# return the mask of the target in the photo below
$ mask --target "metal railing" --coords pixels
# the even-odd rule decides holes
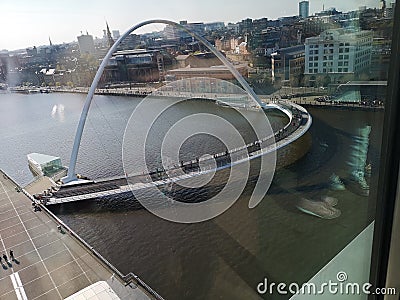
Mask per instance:
[[[49,210],[46,206],[41,204],[36,201],[32,195],[31,195],[16,182],[13,178],[8,175],[0,168],[0,171],[6,179],[10,180],[14,184],[18,190],[22,192],[34,203],[40,206],[57,224],[61,226],[74,238],[95,256],[99,259],[101,263],[105,265],[125,283],[125,285],[129,285],[133,280],[146,291],[158,300],[163,300],[165,299],[161,296],[141,279],[140,280],[139,276],[131,272],[126,275],[123,274],[104,257],[88,243],[60,219]]]

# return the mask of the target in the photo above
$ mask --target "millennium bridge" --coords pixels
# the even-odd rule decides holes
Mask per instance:
[[[114,44],[104,58],[96,74],[88,93],[79,122],[74,142],[67,176],[62,179],[63,184],[54,188],[49,188],[46,192],[35,196],[44,204],[48,205],[92,199],[121,194],[156,186],[161,186],[204,174],[217,171],[261,157],[288,145],[301,137],[310,128],[312,121],[310,114],[302,107],[288,101],[277,101],[273,103],[263,103],[249,85],[231,63],[205,39],[181,25],[174,22],[163,20],[149,20],[134,26],[121,36]],[[288,117],[288,121],[283,127],[268,135],[236,149],[229,149],[224,152],[213,154],[209,157],[203,157],[183,162],[168,169],[160,168],[151,171],[147,174],[142,174],[105,179],[94,181],[78,179],[75,172],[75,168],[82,135],[86,120],[93,97],[102,74],[110,58],[120,44],[127,36],[140,27],[155,23],[160,23],[175,26],[189,34],[194,38],[202,42],[230,71],[241,86],[252,104],[240,108],[232,106],[236,109],[262,110],[265,114],[273,110],[279,110]],[[214,162],[209,169],[200,166],[207,165],[207,159]],[[174,94],[170,95],[157,94],[157,91],[153,96],[174,96]],[[184,94],[183,97],[189,97],[194,95]],[[179,175],[171,176],[176,170]],[[209,97],[204,95],[205,100]]]
[[[210,157],[204,157],[184,162],[166,169],[162,168],[158,168],[152,171],[148,174],[142,174],[126,177],[128,176],[115,177],[93,181],[87,180],[78,180],[65,184],[61,185],[57,191],[52,191],[47,194],[40,197],[43,204],[50,205],[99,198],[109,196],[122,194],[155,186],[163,186],[193,177],[231,167],[232,165],[241,163],[258,158],[288,145],[302,136],[309,128],[312,122],[312,118],[305,109],[298,105],[287,102],[264,105],[266,110],[274,108],[283,111],[287,116],[289,121],[284,127],[278,130],[271,135],[245,145],[245,146],[210,155]],[[215,160],[214,168],[202,168],[201,165],[211,166],[212,164],[207,164],[207,160]],[[171,176],[176,170],[181,170],[184,174],[176,176]],[[233,156],[237,159],[232,160],[232,154],[237,154]]]

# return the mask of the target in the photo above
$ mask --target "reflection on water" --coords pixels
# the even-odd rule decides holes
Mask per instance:
[[[167,299],[258,299],[255,286],[266,277],[270,282],[302,282],[309,279],[363,229],[371,221],[373,214],[381,136],[382,112],[323,109],[310,109],[314,122],[309,133],[302,140],[279,152],[278,163],[281,167],[275,175],[273,184],[264,200],[253,210],[248,209],[248,200],[256,179],[250,180],[244,194],[228,211],[213,220],[197,224],[176,224],[157,218],[145,210],[133,206],[130,198],[90,201],[54,207],[54,212],[124,273],[135,272]],[[2,96],[0,136],[5,143],[0,152],[2,167],[20,182],[24,183],[30,180],[25,155],[31,152],[38,152],[60,156],[64,163],[68,162],[73,137],[83,100],[83,96],[50,94],[46,95],[12,95]],[[93,107],[83,139],[78,168],[79,172],[95,177],[108,176],[121,171],[119,138],[135,101],[117,97],[97,97],[96,103]],[[344,179],[345,168],[351,161],[354,142],[359,144],[359,153],[364,148],[367,135],[369,139],[367,161],[371,164],[370,197],[362,196],[347,188],[341,191],[332,191],[329,187],[332,172]],[[312,197],[316,190],[321,193],[336,197],[340,202],[336,205],[342,212],[341,216],[333,220],[325,220],[302,213],[295,207],[299,197]],[[283,167],[285,161],[295,157],[303,150],[305,144],[311,144],[310,150],[303,158],[292,165]],[[51,118],[53,106],[64,104],[64,122]],[[185,196],[189,198],[212,192],[198,189]],[[361,128],[360,140],[354,141],[354,128]],[[206,109],[207,104],[193,104],[193,109]],[[252,162],[252,168],[257,168],[257,162]],[[370,130],[363,129],[365,125],[370,126]]]
[[[51,113],[51,117],[54,119],[58,119],[60,122],[64,122],[65,120],[65,115],[64,110],[65,108],[63,104],[54,105]]]

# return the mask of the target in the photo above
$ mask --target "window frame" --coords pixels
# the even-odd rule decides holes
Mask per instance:
[[[378,191],[377,200],[375,208],[375,221],[372,253],[370,273],[370,281],[373,286],[378,287],[385,287],[386,283],[393,226],[394,216],[398,185],[400,157],[400,52],[400,4],[397,0],[393,19],[394,21],[393,27],[391,61],[389,72],[385,110],[381,153],[378,184]],[[375,299],[376,295],[369,295],[368,299]]]

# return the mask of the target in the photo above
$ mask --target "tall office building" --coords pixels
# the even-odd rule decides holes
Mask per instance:
[[[307,18],[309,15],[309,1],[300,1],[299,4],[299,16],[302,18]]]
[[[112,30],[112,36],[114,40],[117,40],[120,36],[120,31],[118,30]]]
[[[82,35],[77,37],[79,45],[81,55],[84,54],[92,54],[95,52],[94,41],[92,36],[88,34],[84,35],[82,33]]]

